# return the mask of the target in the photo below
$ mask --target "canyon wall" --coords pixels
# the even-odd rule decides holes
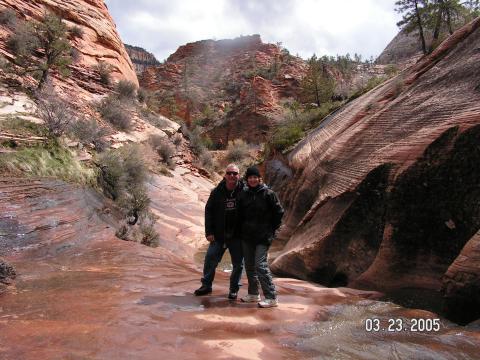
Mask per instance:
[[[413,66],[349,104],[327,118],[286,156],[279,156],[266,164],[267,179],[280,194],[287,211],[280,238],[289,239],[283,251],[272,264],[272,270],[278,274],[294,276],[332,286],[344,285],[381,290],[391,294],[402,289],[424,289],[444,299],[450,317],[460,322],[472,321],[480,316],[480,264],[478,260],[478,231],[480,227],[480,172],[477,165],[480,159],[480,74],[478,66],[480,59],[480,19],[478,18],[457,31],[443,42],[432,54],[421,59]]]

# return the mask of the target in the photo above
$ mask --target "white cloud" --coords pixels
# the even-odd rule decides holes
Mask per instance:
[[[191,0],[138,0],[133,2],[118,0],[105,0],[122,38],[126,43],[143,47],[154,53],[159,60],[165,59],[180,46],[188,42],[214,38],[219,39],[236,37],[240,35],[260,34],[264,42],[281,42],[292,53],[307,58],[313,55],[358,53],[366,57],[378,55],[398,31],[396,24],[398,16],[394,11],[394,0],[344,0],[340,1],[322,0],[212,0],[205,1]]]

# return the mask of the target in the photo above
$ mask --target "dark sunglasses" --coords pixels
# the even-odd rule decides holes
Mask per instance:
[[[227,175],[236,175],[234,176],[238,175],[238,172],[226,172]]]

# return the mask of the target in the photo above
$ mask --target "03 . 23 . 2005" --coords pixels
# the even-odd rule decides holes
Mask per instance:
[[[416,332],[437,332],[441,329],[441,324],[440,319],[436,318],[391,318],[383,320],[376,318],[367,318],[364,323],[365,331],[370,332],[401,332],[405,331]]]

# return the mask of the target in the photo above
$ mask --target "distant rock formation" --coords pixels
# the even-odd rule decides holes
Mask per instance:
[[[215,143],[221,140],[226,144],[231,139],[242,138],[250,142],[263,142],[267,131],[282,109],[281,101],[287,98],[299,96],[300,90],[300,82],[306,71],[306,63],[301,59],[291,55],[284,49],[274,44],[263,44],[259,35],[241,37],[231,40],[204,40],[180,46],[174,54],[170,55],[165,64],[148,68],[140,77],[141,86],[156,92],[162,113],[167,116],[177,115],[188,123],[200,119],[206,119],[207,132]]]
[[[149,67],[152,66],[158,65],[160,64],[153,54],[140,47],[131,45],[125,44],[125,47],[130,58],[135,68],[137,75],[139,75]]]
[[[408,33],[404,30],[402,30],[394,37],[378,57],[375,62],[378,64],[402,64],[417,60],[423,55],[418,31],[415,31]],[[432,39],[428,39],[429,43]]]
[[[299,144],[286,158],[278,157],[266,164],[267,180],[280,194],[287,211],[281,238],[289,239],[283,251],[272,264],[273,271],[282,275],[294,276],[332,286],[349,286],[381,290],[389,293],[408,288],[431,290],[439,298],[443,295],[450,318],[463,323],[480,318],[480,262],[478,252],[478,232],[480,228],[480,171],[478,165],[480,158],[480,74],[478,70],[480,39],[480,17],[446,39],[436,50],[396,77],[354,101],[326,119]]]

